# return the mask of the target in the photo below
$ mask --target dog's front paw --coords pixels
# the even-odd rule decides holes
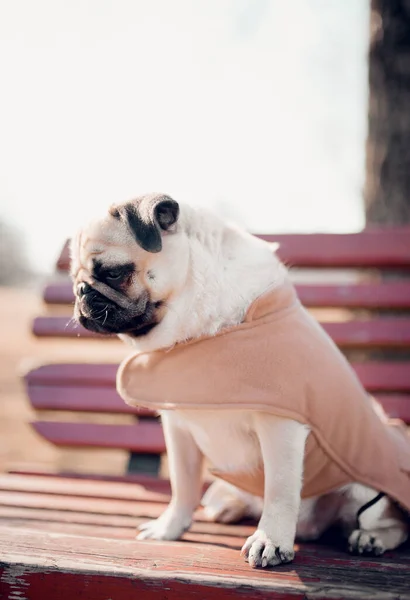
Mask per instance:
[[[190,527],[191,519],[184,514],[177,513],[170,511],[166,511],[157,519],[143,523],[138,528],[140,532],[137,536],[137,540],[153,539],[156,540],[178,540],[184,532]]]
[[[249,537],[242,548],[241,553],[248,561],[252,568],[260,567],[265,568],[279,565],[283,563],[288,563],[292,561],[294,557],[294,552],[293,543],[281,543],[270,536],[259,528],[253,535]]]

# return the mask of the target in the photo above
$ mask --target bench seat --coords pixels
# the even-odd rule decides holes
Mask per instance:
[[[410,548],[387,553],[382,561],[363,557],[350,557],[343,550],[327,543],[298,545],[294,563],[269,570],[254,570],[238,555],[244,540],[253,532],[255,524],[250,521],[230,526],[206,522],[201,510],[197,511],[192,529],[179,542],[136,542],[135,526],[147,519],[157,517],[163,510],[169,497],[168,482],[154,479],[131,477],[121,479],[68,477],[22,474],[0,475],[0,545],[2,552],[0,567],[0,596],[6,598],[24,598],[28,600],[72,600],[77,597],[86,600],[131,600],[135,598],[172,600],[216,598],[221,599],[343,599],[349,598],[396,599],[410,599],[409,573],[410,567]]]

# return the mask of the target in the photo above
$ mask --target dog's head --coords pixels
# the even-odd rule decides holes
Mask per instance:
[[[128,203],[112,206],[104,217],[91,223],[80,231],[73,240],[71,246],[72,265],[71,272],[74,284],[75,302],[75,317],[87,329],[100,333],[128,334],[133,337],[145,336],[160,324],[166,313],[168,300],[185,280],[188,261],[183,235],[179,226],[179,204],[167,195],[155,194],[140,197]]]

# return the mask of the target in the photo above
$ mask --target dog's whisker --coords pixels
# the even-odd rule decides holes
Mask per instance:
[[[105,312],[106,314],[104,322],[105,322],[106,318],[107,318],[108,314],[109,305],[107,304],[106,303],[105,307],[98,311],[93,313],[94,312],[91,312],[91,316],[93,319],[97,319],[101,317],[104,313]]]
[[[74,317],[71,317],[67,322],[65,325],[64,330],[68,330],[66,329],[71,326],[74,328],[78,328],[78,323]]]

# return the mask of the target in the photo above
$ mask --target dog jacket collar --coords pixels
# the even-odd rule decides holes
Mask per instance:
[[[309,425],[311,432],[306,443],[302,497],[311,497],[323,494],[355,481],[387,494],[410,512],[410,438],[403,423],[387,419],[378,411],[376,402],[365,392],[348,362],[319,324],[302,307],[291,284],[287,283],[269,290],[250,305],[242,323],[228,328],[213,336],[203,337],[176,345],[171,349],[132,355],[121,364],[117,377],[117,391],[128,404],[157,410],[192,409],[217,411],[222,409],[264,411]],[[245,473],[213,473],[247,491],[262,496],[264,483],[262,464],[259,470]]]

